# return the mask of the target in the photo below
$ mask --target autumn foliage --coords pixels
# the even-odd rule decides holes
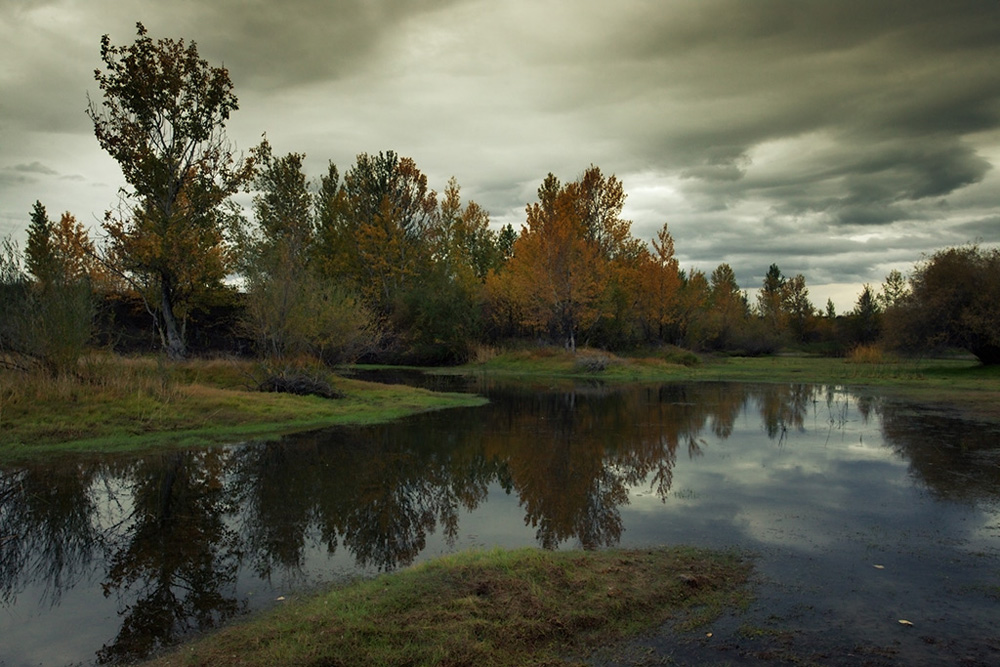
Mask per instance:
[[[227,69],[202,61],[194,44],[168,39],[153,40],[139,23],[134,44],[117,46],[104,36],[95,77],[104,97],[87,107],[99,145],[119,163],[128,186],[122,193],[122,207],[106,215],[98,245],[69,212],[53,223],[39,201],[30,215],[28,247],[23,255],[8,241],[0,254],[0,289],[3,293],[0,352],[30,355],[53,367],[70,367],[90,334],[94,303],[103,302],[102,338],[112,344],[121,339],[115,304],[142,302],[167,355],[177,359],[188,352],[188,324],[198,327],[214,311],[215,340],[228,340],[230,350],[277,358],[312,355],[331,362],[357,359],[418,363],[466,362],[477,345],[534,342],[622,351],[670,345],[701,351],[762,355],[789,346],[846,354],[852,347],[885,341],[903,349],[964,347],[985,363],[1000,363],[1000,251],[972,247],[943,250],[915,269],[908,286],[899,271],[891,272],[879,293],[867,285],[853,311],[838,316],[831,301],[823,314],[813,306],[803,274],[787,277],[772,263],[752,304],[728,262],[709,271],[680,267],[673,237],[665,222],[651,239],[637,239],[623,214],[626,198],[623,182],[593,164],[568,183],[550,173],[542,180],[519,228],[491,226],[489,213],[474,201],[464,201],[453,177],[439,195],[412,158],[389,151],[361,154],[343,174],[332,162],[315,182],[303,172],[305,154],[273,155],[266,139],[245,158],[236,154],[225,137],[225,126],[238,104]],[[252,190],[252,207],[244,211],[232,197],[242,190]],[[77,341],[63,350],[54,340]]]

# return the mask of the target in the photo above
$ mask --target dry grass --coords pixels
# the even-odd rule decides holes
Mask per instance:
[[[877,365],[885,364],[888,359],[881,346],[874,344],[863,344],[853,348],[846,357],[846,362],[854,364]]]
[[[502,354],[502,350],[496,347],[482,344],[478,344],[474,346],[471,357],[471,363],[481,364],[488,362]]]

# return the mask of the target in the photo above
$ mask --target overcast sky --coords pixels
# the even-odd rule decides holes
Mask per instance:
[[[94,77],[102,34],[121,46],[135,40],[135,22],[142,21],[152,36],[194,40],[203,59],[228,67],[241,105],[229,124],[229,137],[245,152],[266,133],[276,153],[304,152],[309,175],[316,178],[332,159],[344,173],[358,154],[391,150],[413,158],[438,191],[455,175],[465,196],[485,206],[495,224],[523,224],[525,207],[547,173],[573,181],[592,163],[621,179],[628,195],[626,211],[636,237],[649,241],[664,222],[669,223],[682,267],[709,270],[728,261],[743,287],[758,287],[771,262],[788,276],[803,273],[817,308],[832,296],[839,312],[850,310],[863,283],[879,284],[893,267],[906,272],[927,253],[968,242],[1000,244],[1000,4],[994,0],[824,0],[281,0],[0,0],[0,235],[23,240],[32,203],[40,199],[54,218],[66,209],[93,226],[115,202],[122,179],[116,164],[100,150],[85,112],[88,94],[100,98]]]

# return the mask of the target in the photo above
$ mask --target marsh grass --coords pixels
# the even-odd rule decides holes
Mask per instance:
[[[873,344],[864,344],[853,347],[847,355],[847,362],[854,364],[863,364],[876,366],[884,364],[887,360],[887,355],[879,345]]]
[[[463,368],[468,371],[485,372],[529,377],[534,376],[598,379],[613,381],[635,381],[685,377],[688,369],[700,364],[700,358],[693,353],[670,347],[644,352],[645,356],[625,357],[601,350],[580,347],[575,353],[554,347],[532,347],[502,352],[495,350],[482,361],[477,361]]]
[[[383,421],[430,409],[482,404],[484,400],[475,396],[437,393],[408,387],[373,384],[342,378],[324,370],[324,379],[344,397],[340,400],[253,391],[253,379],[266,371],[253,362],[238,360],[196,360],[173,364],[154,357],[126,358],[109,355],[95,355],[82,360],[74,373],[53,376],[45,372],[0,368],[0,459],[15,459],[36,454],[67,451],[124,451],[174,445],[202,444],[281,435],[290,432],[333,425]]]
[[[745,607],[749,599],[746,587],[751,565],[739,554],[684,548],[633,551],[543,551],[534,549],[474,551],[453,555],[307,599],[294,600],[255,619],[230,627],[160,658],[153,665],[539,665],[576,664],[593,650],[673,620],[686,630],[717,618],[724,610]]]
[[[441,372],[483,374],[525,379],[552,378],[609,382],[674,382],[699,381],[765,382],[827,384],[855,387],[878,387],[887,392],[916,401],[937,404],[977,418],[1000,420],[1000,366],[983,366],[970,357],[922,358],[904,357],[886,353],[874,345],[857,349],[845,358],[823,357],[798,354],[752,357],[696,356],[689,352],[665,348],[655,352],[645,351],[633,356],[620,357],[608,353],[582,350],[575,355],[558,348],[535,348],[498,352],[487,361]],[[575,363],[574,358],[606,354],[607,360],[602,370]]]

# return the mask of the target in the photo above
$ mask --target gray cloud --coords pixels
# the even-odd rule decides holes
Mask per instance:
[[[11,167],[11,171],[17,172],[38,174],[45,175],[58,175],[58,172],[43,164],[37,161],[35,161],[29,164],[18,164]]]
[[[482,0],[289,0],[181,0],[171,3],[138,3],[121,0],[57,0],[28,4],[0,0],[0,127],[6,165],[43,165],[59,174],[85,174],[86,181],[60,188],[49,173],[0,169],[0,219],[21,219],[36,197],[89,218],[113,201],[119,175],[99,149],[83,111],[104,32],[120,45],[131,41],[141,20],[153,35],[196,40],[203,58],[228,66],[242,104],[229,129],[240,146],[251,146],[265,131],[277,151],[305,151],[308,168],[317,175],[330,158],[347,169],[357,153],[391,149],[413,157],[439,190],[451,175],[500,222],[521,225],[524,207],[547,172],[569,181],[593,163],[623,179],[636,236],[648,239],[668,220],[682,260],[706,269],[729,260],[743,283],[752,285],[772,261],[812,282],[880,282],[889,261],[903,268],[934,248],[974,239],[1000,244],[1000,181],[994,168],[1000,156],[1000,5],[976,0],[851,0],[813,4],[792,0],[731,0],[486,2]]]

